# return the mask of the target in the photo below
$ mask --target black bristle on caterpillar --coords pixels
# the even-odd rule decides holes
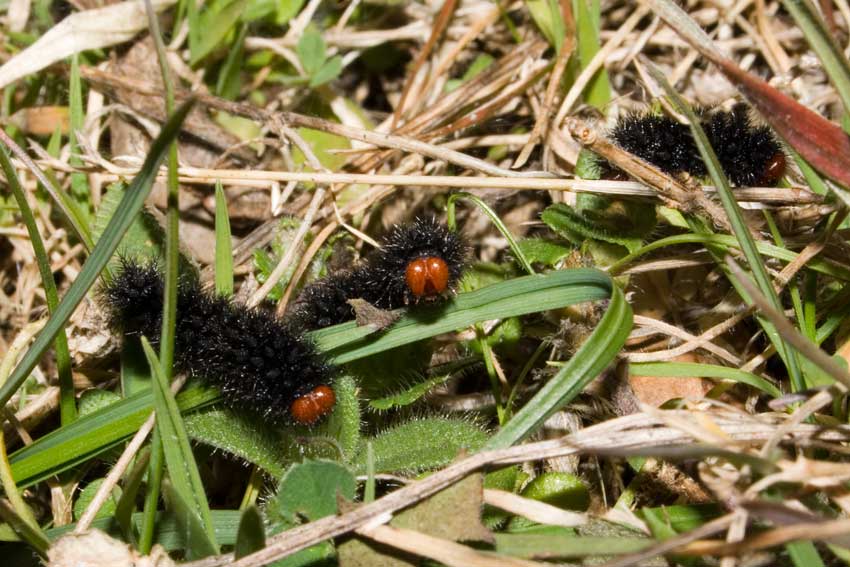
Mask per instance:
[[[711,112],[698,108],[701,125],[709,140],[728,179],[736,186],[773,186],[780,180],[785,172],[786,158],[781,146],[767,126],[755,125],[750,117],[747,106],[739,102],[730,112],[720,111]],[[618,146],[672,175],[683,172],[699,178],[708,174],[689,127],[667,116],[644,113],[633,113],[623,117],[609,133],[611,140]],[[616,175],[620,171],[610,167],[606,176]]]
[[[433,302],[442,298],[457,285],[466,262],[467,246],[461,237],[430,217],[416,219],[411,224],[395,226],[384,240],[381,247],[368,255],[361,264],[350,270],[338,272],[306,286],[287,312],[287,319],[305,329],[321,328],[353,319],[355,310],[346,302],[350,299],[360,298],[382,309],[395,309],[422,301]]]
[[[335,368],[326,362],[309,340],[267,311],[236,305],[227,299],[204,292],[195,279],[182,278],[178,290],[175,354],[175,365],[178,370],[198,377],[221,390],[223,399],[228,406],[262,415],[271,422],[280,423],[290,420],[304,424],[314,423],[334,406],[334,394],[330,386],[336,374]],[[102,292],[108,306],[112,324],[127,334],[146,336],[153,343],[158,343],[161,332],[164,284],[162,274],[155,264],[146,265],[125,259],[117,276]]]

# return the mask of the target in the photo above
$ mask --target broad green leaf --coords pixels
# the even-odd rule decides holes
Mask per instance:
[[[338,77],[342,70],[342,58],[337,55],[325,61],[317,71],[310,76],[309,87],[314,88],[331,81]]]
[[[326,46],[321,34],[314,26],[310,25],[303,32],[296,46],[296,52],[303,67],[308,76],[312,77],[319,71],[326,59]]]
[[[523,252],[527,259],[532,263],[539,263],[551,267],[555,267],[575,249],[546,239],[536,238],[526,238],[518,242],[518,246]]]
[[[521,494],[527,498],[544,502],[564,509],[582,511],[586,510],[590,503],[590,494],[584,483],[577,476],[563,472],[547,472],[537,476],[524,487]]]
[[[461,451],[474,452],[481,448],[487,440],[487,434],[479,425],[460,418],[425,417],[413,420],[391,427],[369,440],[373,447],[375,455],[375,473],[418,472],[424,470],[434,469],[449,463],[457,457]],[[367,445],[365,440],[361,446],[361,450],[355,462],[357,473],[364,474],[366,470]]]
[[[239,20],[247,4],[247,0],[233,0],[222,7],[214,5],[199,15],[197,26],[197,35],[190,34],[190,64],[194,66],[215,49],[236,24]],[[193,23],[190,19],[190,29]],[[196,36],[196,42],[191,40]]]
[[[280,477],[284,472],[290,456],[285,447],[280,441],[280,432],[270,427],[260,419],[237,414],[229,410],[208,408],[188,415],[184,419],[189,436],[195,441],[203,443],[245,460],[258,466],[273,476]]]
[[[309,460],[303,463],[293,465],[282,478],[276,496],[276,512],[288,522],[298,523],[300,517],[312,521],[338,513],[338,498],[342,497],[350,501],[354,499],[356,487],[355,476],[345,467],[332,461],[315,461]]]

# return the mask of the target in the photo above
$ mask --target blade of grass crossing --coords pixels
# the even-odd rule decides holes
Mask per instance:
[[[660,239],[646,245],[617,261],[608,268],[608,273],[612,275],[619,275],[626,266],[641,256],[658,249],[679,244],[703,244],[707,246],[720,247],[726,249],[739,246],[735,236],[710,233],[687,233]],[[807,269],[845,281],[850,281],[850,272],[841,266],[827,262],[816,256],[807,263]],[[787,262],[792,262],[798,257],[797,253],[791,251],[766,242],[757,242],[756,247],[761,254]]]
[[[782,394],[779,389],[767,380],[754,374],[733,368],[709,364],[674,362],[649,362],[645,363],[629,363],[629,373],[634,376],[690,377],[714,378],[733,381],[749,385],[762,391],[774,397],[778,397]]]
[[[183,104],[167,122],[154,142],[142,168],[127,190],[115,215],[110,221],[106,229],[77,277],[40,333],[21,360],[7,381],[0,388],[0,406],[4,405],[30,374],[40,358],[54,340],[108,262],[148,195],[160,164],[171,141],[176,136],[185,117],[194,102],[190,100]]]
[[[545,420],[577,396],[585,386],[604,370],[616,357],[632,329],[632,311],[622,291],[611,281],[611,297],[608,308],[599,324],[591,335],[573,356],[498,433],[491,438],[484,449],[496,449],[510,446],[528,436],[543,424]]]
[[[80,155],[80,148],[77,136],[82,133],[85,123],[85,115],[83,106],[82,83],[79,70],[79,54],[72,55],[69,79],[69,142],[71,154],[68,163],[73,167],[79,167],[83,165]],[[87,177],[85,173],[75,172],[71,174],[71,195],[76,201],[88,221],[90,221],[91,201]]]
[[[174,346],[175,342],[179,277],[179,197],[177,144],[175,139],[168,148],[166,244],[165,249],[165,284],[163,306],[163,320],[160,343],[160,358],[163,386],[170,401],[170,406],[175,406],[174,399],[168,387],[173,375]],[[145,502],[142,541],[145,546],[144,551],[149,553],[163,473],[163,455],[166,463],[175,466],[169,462],[163,441],[167,436],[157,411],[157,425],[152,445],[152,457],[149,463],[148,473],[150,484]],[[169,71],[165,47],[159,28],[157,17],[150,0],[145,0],[146,11],[165,90],[165,114],[170,115],[174,108],[174,90]],[[190,549],[201,557],[217,547],[213,536],[207,543],[201,534],[195,544],[190,544]],[[209,509],[201,524],[210,532]],[[157,399],[158,374],[153,379],[155,407]],[[182,501],[183,491],[175,482],[176,499]],[[206,502],[199,476],[197,480],[204,507]],[[197,469],[191,460],[191,469],[197,477]],[[178,426],[183,427],[179,412],[177,412]],[[191,518],[185,518],[189,525],[194,526]],[[203,508],[196,508],[203,516]],[[150,362],[151,355],[146,352]],[[185,429],[181,431],[185,438]]]
[[[37,265],[42,279],[46,301],[49,313],[55,313],[59,302],[58,294],[46,249],[42,240],[32,211],[29,205],[23,188],[20,183],[12,164],[9,156],[4,148],[0,148],[0,164],[6,177],[9,186],[17,203],[30,238]],[[71,361],[64,324],[57,333],[54,344],[60,393],[60,418],[62,425],[67,425],[76,419],[77,413],[71,365]]]
[[[690,129],[720,199],[740,248],[746,259],[759,289],[767,298],[773,307],[781,311],[781,304],[742,213],[715,153],[693,110],[666,80],[660,70],[649,62],[647,66],[654,79],[662,86],[677,110],[685,115],[690,123]],[[805,387],[797,354],[788,348],[784,341],[770,322],[760,317],[758,319],[788,369],[792,386],[796,392]],[[746,293],[736,285],[736,290],[740,293]],[[737,284],[732,277],[732,284]]]
[[[234,285],[233,278],[233,264],[231,231],[226,197],[221,182],[216,181],[215,206],[215,289],[218,294],[229,297],[233,294]]]
[[[176,494],[188,508],[188,513],[196,517],[203,529],[202,533],[206,535],[206,541],[189,542],[189,547],[194,548],[197,556],[203,556],[212,548],[218,553],[208,504],[200,476],[178,405],[170,389],[161,365],[147,339],[143,338],[142,343],[155,379],[153,383],[153,397],[157,426],[161,434],[162,445],[170,480]]]
[[[155,427],[150,444],[151,452],[148,467],[148,487],[146,491],[139,536],[139,548],[142,553],[149,554],[153,546],[156,524],[157,511],[165,467],[161,435],[159,429]]]

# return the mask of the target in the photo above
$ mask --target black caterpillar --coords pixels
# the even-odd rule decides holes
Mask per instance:
[[[438,300],[454,289],[463,270],[467,254],[467,246],[457,233],[452,232],[432,218],[419,218],[410,224],[394,227],[379,248],[369,254],[361,264],[350,270],[341,271],[308,285],[287,311],[287,319],[305,329],[323,328],[354,318],[354,310],[346,301],[352,298],[361,298],[382,309],[395,309],[424,300],[431,302]]]
[[[336,401],[332,385],[338,369],[329,364],[305,335],[305,331],[344,322],[355,317],[347,299],[362,298],[384,309],[398,308],[421,299],[435,300],[445,296],[455,285],[463,268],[466,247],[461,238],[433,220],[418,219],[410,225],[393,228],[381,249],[371,254],[362,265],[352,270],[331,275],[307,286],[285,318],[279,319],[266,310],[248,308],[202,290],[196,279],[182,278],[178,290],[175,350],[175,365],[178,370],[198,377],[219,389],[226,404],[234,408],[262,414],[274,424],[290,420],[303,424],[312,424],[331,411]],[[117,276],[101,291],[113,325],[129,335],[143,335],[156,344],[161,334],[164,284],[162,274],[156,265],[139,263],[125,259]]]
[[[767,126],[754,125],[746,105],[739,103],[730,112],[698,110],[702,126],[728,179],[736,186],[773,186],[783,177],[786,167],[786,157],[781,146]],[[634,113],[622,117],[609,133],[609,137],[618,146],[652,164],[672,176],[683,171],[697,177],[704,177],[708,173],[688,126],[666,116],[647,113]],[[610,166],[603,176],[616,177],[623,173]]]

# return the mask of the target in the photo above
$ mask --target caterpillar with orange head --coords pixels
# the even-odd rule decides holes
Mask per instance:
[[[185,277],[181,280],[178,291],[175,343],[175,365],[177,370],[199,378],[220,390],[225,404],[234,409],[259,414],[272,423],[292,422],[305,425],[313,424],[332,411],[336,400],[333,385],[338,369],[326,361],[306,335],[305,331],[344,322],[355,317],[347,299],[362,298],[380,308],[391,309],[422,301],[432,302],[447,296],[459,279],[467,249],[460,237],[434,221],[418,219],[411,224],[394,228],[381,248],[354,270],[338,273],[308,285],[287,315],[282,320],[263,309],[251,309],[202,290],[197,280]],[[143,335],[158,344],[162,323],[164,284],[162,274],[155,265],[125,260],[116,277],[101,293],[113,326],[130,335]]]
[[[429,217],[416,219],[413,223],[394,227],[378,248],[367,256],[362,263],[349,270],[340,271],[307,286],[287,311],[287,319],[304,329],[317,329],[353,319],[356,313],[347,300],[360,298],[381,309],[395,309],[418,303],[435,303],[449,296],[457,285],[465,265],[468,252],[467,246],[461,236]]]

